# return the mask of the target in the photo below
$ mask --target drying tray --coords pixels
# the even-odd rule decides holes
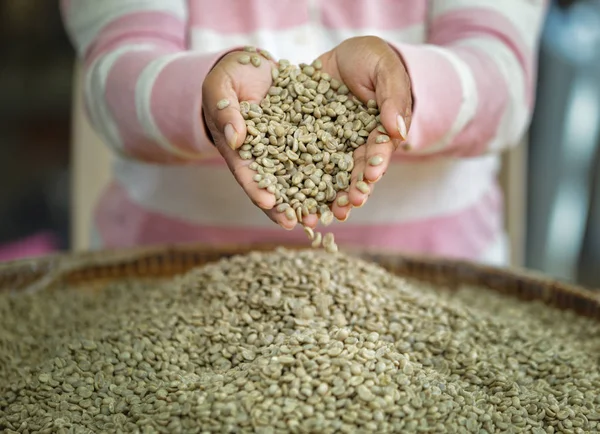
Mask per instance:
[[[94,252],[58,254],[34,259],[21,260],[0,264],[0,293],[14,293],[47,290],[69,287],[100,289],[111,282],[128,279],[154,280],[168,278],[185,272],[192,268],[224,258],[253,251],[267,251],[275,249],[275,245],[257,245],[213,248],[201,245],[180,245],[137,248]],[[484,287],[525,300],[540,300],[553,307],[572,310],[583,316],[600,319],[600,292],[558,281],[528,270],[518,269],[503,269],[461,261],[362,251],[349,251],[348,253],[376,263],[397,275],[427,282],[446,289],[452,290],[464,285],[475,285]],[[294,249],[306,247],[287,246]]]

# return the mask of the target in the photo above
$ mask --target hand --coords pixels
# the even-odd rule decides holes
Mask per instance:
[[[345,83],[351,92],[364,103],[372,99],[378,103],[381,123],[392,140],[388,142],[376,143],[375,138],[382,134],[376,130],[372,131],[366,143],[354,151],[355,164],[352,173],[350,191],[341,195],[348,195],[349,204],[341,207],[335,201],[332,207],[335,217],[343,221],[347,218],[352,206],[361,207],[373,191],[374,185],[385,173],[393,153],[400,144],[407,148],[406,139],[412,116],[412,99],[410,78],[399,54],[382,39],[372,36],[349,38],[332,50],[319,57],[323,65],[323,70]],[[363,193],[355,187],[361,172],[369,187],[369,193]],[[379,165],[370,165],[369,161],[376,156],[381,157],[382,161]]]
[[[297,222],[296,218],[290,220],[282,213],[276,212],[274,195],[259,187],[252,177],[257,173],[248,167],[252,160],[242,160],[238,153],[237,149],[242,145],[247,133],[245,122],[240,112],[239,101],[247,101],[258,104],[266,95],[272,83],[271,70],[276,64],[262,56],[260,66],[256,67],[251,64],[242,65],[237,60],[244,55],[254,55],[258,53],[241,52],[237,51],[225,55],[215,66],[204,80],[202,91],[203,99],[202,103],[204,118],[217,147],[237,181],[244,190],[253,203],[265,212],[269,218],[284,228],[290,230],[294,228]],[[229,101],[229,105],[223,109],[217,109],[218,102],[225,99]],[[310,225],[314,227],[317,221],[313,221]]]

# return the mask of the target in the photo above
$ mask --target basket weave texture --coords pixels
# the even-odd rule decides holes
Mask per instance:
[[[122,250],[53,255],[36,259],[23,260],[0,264],[0,292],[26,292],[57,289],[72,286],[100,289],[109,282],[122,279],[162,279],[186,272],[191,269],[223,258],[258,250],[265,251],[273,250],[276,246],[270,245],[237,246],[218,248],[212,248],[200,245],[146,247]],[[463,285],[481,286],[525,300],[540,300],[553,307],[572,310],[581,315],[600,320],[600,294],[582,287],[554,280],[528,270],[514,269],[502,269],[461,261],[362,251],[349,253],[376,263],[396,275],[421,280],[451,291]]]

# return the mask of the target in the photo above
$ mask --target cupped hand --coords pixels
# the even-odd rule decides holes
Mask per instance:
[[[296,217],[288,218],[285,212],[277,212],[275,196],[264,189],[260,189],[257,182],[253,178],[257,173],[248,167],[252,160],[244,160],[240,157],[237,149],[242,145],[246,136],[246,125],[240,110],[240,102],[245,101],[258,104],[266,95],[272,83],[271,70],[277,66],[274,61],[254,52],[236,51],[224,56],[215,66],[204,80],[202,91],[202,110],[206,124],[212,135],[217,148],[225,160],[234,177],[254,204],[264,211],[269,218],[284,228],[289,230],[294,228],[297,223]],[[243,56],[258,56],[261,64],[255,67],[252,62],[243,64],[238,61]],[[310,226],[316,226],[315,222],[310,222]]]
[[[335,78],[342,81],[356,97],[366,104],[370,100],[375,100],[380,111],[380,121],[386,132],[382,133],[376,129],[371,132],[366,143],[354,151],[354,165],[349,192],[340,193],[338,197],[348,196],[341,200],[342,206],[336,200],[332,207],[335,217],[342,221],[346,219],[352,207],[361,207],[373,191],[374,185],[384,174],[395,150],[400,145],[407,149],[406,139],[412,116],[412,98],[410,77],[399,54],[386,42],[380,38],[372,36],[349,38],[332,50],[319,57],[323,65],[322,69]],[[362,191],[357,188],[357,183],[362,177],[368,188],[361,184]],[[390,138],[389,142],[376,137],[386,135]]]

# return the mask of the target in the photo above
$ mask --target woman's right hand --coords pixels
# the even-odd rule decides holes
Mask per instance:
[[[258,188],[258,184],[252,177],[257,173],[248,167],[253,160],[243,160],[239,155],[237,150],[244,142],[246,135],[246,125],[240,110],[240,101],[247,101],[258,104],[266,95],[272,83],[271,70],[278,66],[273,60],[269,60],[258,53],[237,51],[225,55],[215,66],[204,80],[202,91],[203,98],[202,107],[206,124],[212,134],[216,147],[224,158],[229,168],[237,181],[255,205],[264,211],[270,219],[284,228],[290,230],[294,228],[298,222],[296,218],[288,219],[285,213],[276,211],[276,200],[274,195],[263,189]],[[251,64],[242,64],[238,61],[241,56],[251,56],[258,55],[261,61],[260,65],[256,67]],[[229,101],[229,105],[223,109],[217,109],[218,102],[225,99]],[[316,217],[311,215],[305,223],[310,226],[315,226],[317,222]]]

